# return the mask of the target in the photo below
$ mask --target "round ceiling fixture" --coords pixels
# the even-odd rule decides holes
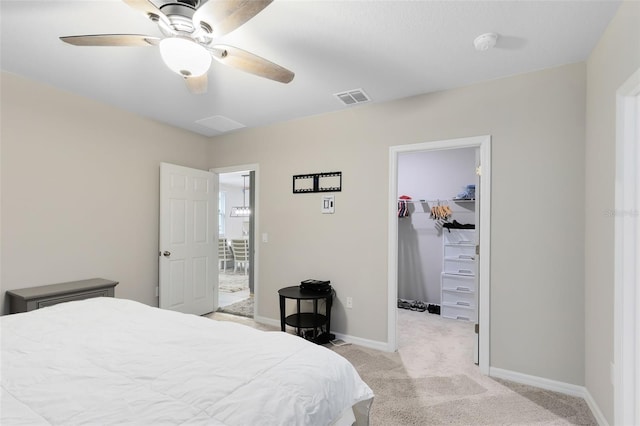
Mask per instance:
[[[481,51],[485,51],[493,48],[496,44],[498,37],[498,35],[494,33],[486,33],[477,37],[474,41],[474,45],[476,50]]]
[[[211,64],[211,55],[203,46],[186,37],[172,37],[161,40],[159,47],[162,58],[168,67],[175,72],[185,77],[195,77],[203,75],[208,71]]]

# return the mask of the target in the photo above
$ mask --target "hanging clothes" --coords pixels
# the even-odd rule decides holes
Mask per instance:
[[[438,200],[438,204],[436,206],[432,206],[430,210],[430,218],[436,220],[448,220],[452,215],[452,211],[448,204],[443,205],[442,206]]]
[[[444,225],[445,227],[453,213],[451,209],[446,202],[443,206],[438,199],[437,205],[431,207],[430,212],[430,218],[436,221],[434,225],[439,235],[442,231]]]
[[[408,217],[409,215],[409,200],[411,200],[411,197],[404,195],[403,195],[399,197],[398,206],[398,217],[402,218],[403,217]]]

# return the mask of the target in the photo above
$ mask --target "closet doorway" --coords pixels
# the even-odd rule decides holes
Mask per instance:
[[[476,328],[475,359],[484,375],[489,373],[489,244],[490,230],[490,136],[466,138],[390,147],[389,291],[388,331],[390,351],[398,349],[398,305],[415,310],[429,309],[425,312],[441,312],[443,318],[455,318],[446,321],[463,321]]]

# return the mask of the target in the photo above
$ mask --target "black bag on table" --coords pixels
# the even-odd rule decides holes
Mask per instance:
[[[301,282],[300,287],[301,291],[307,292],[320,293],[330,293],[331,289],[330,281],[326,280],[321,280],[309,279]]]

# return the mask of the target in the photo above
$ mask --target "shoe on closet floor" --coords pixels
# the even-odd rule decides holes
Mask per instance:
[[[436,314],[440,315],[440,305],[430,304],[427,307],[427,311],[432,314]]]
[[[417,301],[419,300],[412,302],[410,309],[414,311],[424,312],[427,308],[426,304],[421,301]]]
[[[398,299],[398,308],[407,309],[411,309],[412,302],[407,300],[402,299]]]

